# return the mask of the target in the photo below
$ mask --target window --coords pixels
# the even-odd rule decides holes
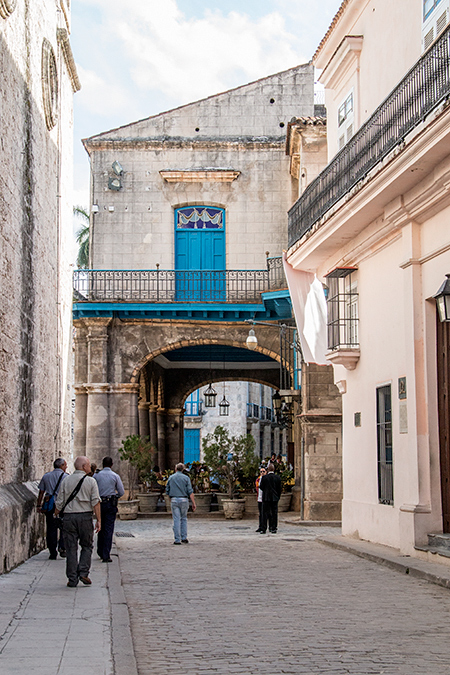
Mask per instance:
[[[327,306],[328,314],[328,349],[334,350],[340,348],[350,349],[359,347],[358,328],[358,302],[357,283],[352,274],[357,270],[353,268],[337,268],[327,276],[328,284]]]
[[[353,92],[352,90],[338,108],[338,144],[340,149],[349,141],[353,134],[354,122],[354,103]]]
[[[438,4],[440,4],[441,0],[423,0],[423,18],[424,20],[428,18],[428,17],[432,12]]]
[[[391,385],[388,385],[377,388],[377,447],[378,469],[378,499],[380,504],[393,504],[393,459],[392,436],[392,422]]]

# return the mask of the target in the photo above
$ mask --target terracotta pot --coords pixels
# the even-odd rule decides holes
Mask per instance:
[[[157,504],[159,497],[159,493],[153,492],[148,493],[140,493],[136,495],[136,497],[139,503],[139,512],[146,514],[155,512],[157,508]]]
[[[139,506],[139,502],[136,498],[136,500],[127,501],[123,501],[119,500],[118,505],[118,512],[120,520],[132,520],[137,518],[138,510]]]
[[[242,519],[244,513],[245,505],[245,499],[233,499],[235,500],[227,499],[222,500],[224,515],[226,519]]]
[[[292,497],[292,493],[282,493],[278,504],[278,511],[281,512],[286,512],[290,510],[290,506]]]

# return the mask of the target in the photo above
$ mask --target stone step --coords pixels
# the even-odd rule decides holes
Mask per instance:
[[[450,534],[428,534],[428,546],[434,549],[443,549],[450,552]]]

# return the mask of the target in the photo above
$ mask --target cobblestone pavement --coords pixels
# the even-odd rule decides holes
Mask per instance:
[[[450,675],[450,591],[383,567],[345,552],[331,549],[314,540],[318,534],[337,534],[336,528],[313,528],[281,524],[278,535],[257,535],[255,521],[213,521],[189,519],[189,545],[172,546],[171,520],[118,522],[115,530],[134,537],[117,537],[124,588],[130,612],[131,624],[139,675],[210,675],[332,674],[337,675]]]

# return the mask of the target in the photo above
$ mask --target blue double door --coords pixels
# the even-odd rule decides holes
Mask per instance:
[[[225,243],[225,229],[208,229],[175,229],[175,257],[176,297],[178,301],[216,302],[226,300]]]
[[[190,463],[200,460],[200,429],[184,429],[184,463]]]

